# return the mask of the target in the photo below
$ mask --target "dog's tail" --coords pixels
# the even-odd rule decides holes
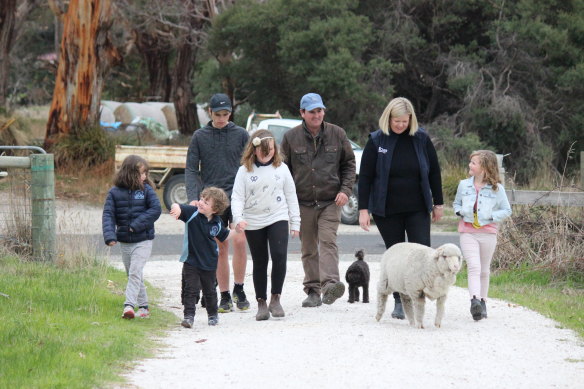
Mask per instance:
[[[356,251],[355,256],[358,260],[364,260],[364,250],[362,249]]]

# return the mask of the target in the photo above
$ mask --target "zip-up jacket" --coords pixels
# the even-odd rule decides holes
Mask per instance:
[[[359,209],[368,209],[370,213],[384,217],[386,216],[386,206],[388,191],[389,172],[391,168],[393,154],[399,135],[390,131],[389,135],[385,135],[380,129],[370,134],[370,139],[365,148],[360,168],[359,187]],[[441,177],[439,165],[435,150],[429,137],[423,129],[419,128],[412,138],[413,144],[420,170],[420,185],[426,209],[430,213],[434,204],[443,205],[443,198],[441,184]]]
[[[155,234],[154,223],[161,215],[161,206],[158,198],[151,186],[145,184],[145,190],[132,190],[115,186],[108,193],[104,206],[102,218],[102,227],[104,240],[107,245],[113,241],[117,241],[127,243],[135,243],[154,239]]]
[[[295,183],[299,204],[306,206],[325,207],[333,203],[338,193],[342,192],[349,196],[351,195],[356,175],[356,168],[354,152],[344,130],[338,126],[324,122],[317,137],[313,137],[306,128],[303,120],[303,124],[293,128],[285,133],[281,146],[285,159]]]
[[[222,129],[213,128],[211,120],[207,125],[194,132],[188,149],[185,176],[185,181],[188,201],[199,200],[200,193],[205,187],[214,186],[222,189],[231,197],[235,177],[239,167],[243,150],[249,138],[249,134],[242,128],[230,122]]]

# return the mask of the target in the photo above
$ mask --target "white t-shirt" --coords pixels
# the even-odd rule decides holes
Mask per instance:
[[[258,167],[253,163],[251,172],[241,165],[236,175],[231,200],[231,207],[234,225],[244,220],[249,224],[245,229],[254,230],[260,229],[279,221],[288,220],[291,230],[300,231],[300,214],[294,181],[286,164],[282,163],[278,168],[271,165]]]

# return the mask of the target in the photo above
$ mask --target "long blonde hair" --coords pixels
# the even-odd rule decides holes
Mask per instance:
[[[409,135],[412,136],[418,131],[418,123],[412,103],[407,99],[402,97],[398,97],[391,100],[384,110],[379,120],[379,127],[385,135],[389,135],[391,129],[390,126],[390,119],[393,117],[397,117],[405,115],[410,115],[409,128]]]
[[[261,129],[254,132],[250,138],[243,152],[241,160],[241,165],[245,166],[246,170],[250,173],[253,169],[253,165],[256,160],[255,149],[260,148],[262,155],[267,155],[270,151],[270,141],[272,141],[274,145],[274,153],[272,165],[275,167],[279,167],[283,161],[279,151],[279,147],[273,135],[270,131]]]
[[[479,163],[484,172],[484,176],[483,180],[492,186],[493,190],[498,191],[498,184],[501,182],[500,177],[497,158],[495,152],[488,150],[477,150],[470,155],[470,159],[476,156],[479,158]]]

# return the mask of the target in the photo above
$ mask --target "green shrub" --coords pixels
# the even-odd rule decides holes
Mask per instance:
[[[108,160],[114,157],[115,143],[109,135],[98,126],[86,126],[74,130],[68,135],[61,138],[55,145],[54,149],[55,163],[58,168],[70,168],[74,169],[90,167],[102,164]]]

